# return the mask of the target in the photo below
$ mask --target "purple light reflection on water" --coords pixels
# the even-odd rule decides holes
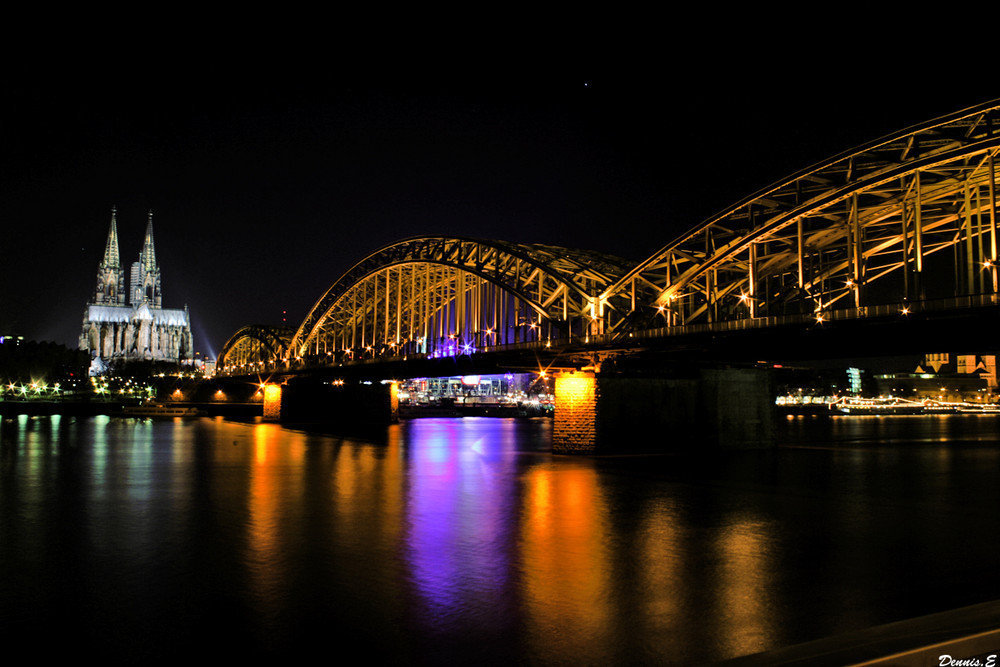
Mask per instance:
[[[546,452],[551,421],[477,418],[411,420],[365,437],[343,436],[208,419],[159,423],[124,419],[19,418],[0,419],[0,635],[6,648],[41,650],[55,657],[99,655],[113,662],[190,659],[193,645],[207,659],[345,657],[360,649],[366,660],[429,664],[701,664],[1000,597],[994,553],[1000,548],[1000,438],[995,417],[882,419],[877,421],[799,420],[780,424],[784,448],[689,459],[670,457],[559,457]]]
[[[510,593],[511,555],[506,547],[510,543],[512,527],[508,519],[517,502],[516,487],[509,482],[516,476],[512,420],[428,419],[413,421],[406,425],[408,441],[421,441],[421,447],[410,450],[409,459],[406,550],[412,581],[433,631],[451,632],[461,627],[470,609],[485,608]]]

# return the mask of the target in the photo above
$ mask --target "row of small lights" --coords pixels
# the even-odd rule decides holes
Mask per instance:
[[[60,383],[55,383],[50,387],[44,382],[32,382],[27,384],[10,383],[6,385],[6,391],[12,394],[26,396],[30,393],[35,395],[39,395],[43,394],[47,391],[51,391],[52,395],[57,395],[62,391]]]
[[[135,387],[131,386],[134,380],[125,380],[125,385],[118,389],[118,394],[143,394],[151,396],[155,393],[154,387],[148,385],[140,386],[137,382]],[[112,393],[115,391],[111,389],[106,378],[101,378],[99,381],[97,377],[90,377],[94,392],[99,394]]]
[[[741,303],[749,303],[751,296],[745,292],[741,292],[738,298]],[[983,263],[983,269],[990,269],[993,265],[992,260],[986,259]],[[848,288],[854,288],[856,284],[852,279],[848,279],[844,286]],[[911,311],[908,306],[904,306],[900,311],[902,315],[908,315]],[[816,318],[817,322],[823,323],[824,319],[822,313],[817,313]],[[658,312],[663,313],[666,311],[666,307],[662,304],[657,307]],[[674,301],[674,295],[669,295],[667,300]]]
[[[746,303],[750,300],[750,296],[744,292],[738,298],[741,303]],[[815,319],[818,323],[822,323],[826,320],[821,312],[816,312]],[[903,306],[899,312],[903,315],[907,315],[911,313],[911,310],[909,306]],[[666,307],[660,304],[657,309],[659,313],[664,313],[666,311]],[[848,280],[846,284],[847,287],[853,287],[854,284],[852,280]],[[673,295],[668,298],[673,301]],[[818,309],[822,309],[822,304],[820,304]]]
[[[49,393],[54,396],[58,395],[64,391],[61,383],[55,383],[50,386],[43,382],[32,382],[27,384],[8,383],[5,387],[7,393],[24,396],[31,394],[37,396]],[[124,394],[146,393],[151,394],[155,392],[154,388],[150,386],[142,387],[122,387],[117,393]],[[91,378],[92,389],[95,393],[103,394],[112,392],[105,381],[98,384],[95,378]]]

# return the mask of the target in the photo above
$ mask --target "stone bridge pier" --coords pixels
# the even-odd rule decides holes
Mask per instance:
[[[775,416],[771,373],[766,368],[694,368],[655,374],[599,373],[577,372],[556,374],[553,453],[588,454],[690,452],[712,449],[745,449],[773,447]]]
[[[555,409],[552,436],[552,452],[562,454],[678,453],[717,450],[763,448],[773,446],[775,418],[771,372],[766,368],[696,368],[638,373],[563,372],[555,375]],[[263,419],[290,424],[315,424],[331,426],[385,425],[398,421],[398,400],[395,383],[341,383],[299,379],[264,387]]]
[[[352,427],[390,424],[398,421],[398,399],[396,383],[359,383],[349,384],[312,380],[308,381],[290,381],[284,384],[268,384],[264,388],[263,420],[295,424],[314,424]]]

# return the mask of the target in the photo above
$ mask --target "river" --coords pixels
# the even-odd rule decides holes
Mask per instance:
[[[548,452],[551,419],[415,419],[372,432],[346,436],[214,418],[164,421],[100,417],[3,417],[0,421],[0,639],[8,657],[25,647],[34,658],[98,658],[108,663],[264,659],[419,664],[707,664],[1000,597],[1000,418],[988,414],[890,417],[798,417],[779,420],[776,449],[683,456],[556,457]]]

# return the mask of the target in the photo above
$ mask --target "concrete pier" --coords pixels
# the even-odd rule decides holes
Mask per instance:
[[[774,445],[774,404],[769,370],[754,368],[704,368],[656,375],[573,373],[557,375],[555,385],[556,403],[552,450],[557,453],[582,453],[683,452],[710,448],[733,449],[770,447]]]
[[[388,424],[397,422],[399,417],[398,397],[395,383],[355,383],[349,384],[314,381],[292,381],[281,385],[271,384],[264,387],[263,420],[284,423],[366,425]]]

